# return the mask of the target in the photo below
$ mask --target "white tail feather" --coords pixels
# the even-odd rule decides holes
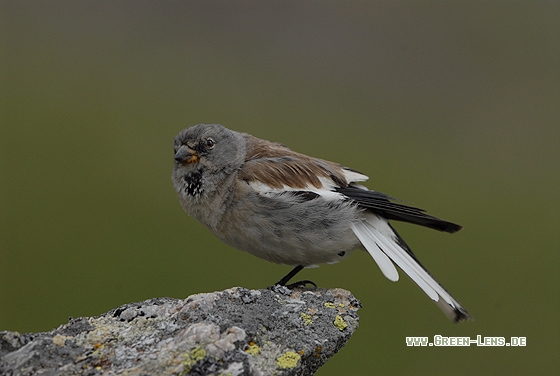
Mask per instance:
[[[363,222],[352,225],[352,229],[362,244],[371,255],[379,266],[385,276],[392,281],[396,281],[399,278],[397,272],[392,262],[398,265],[431,299],[435,301],[445,314],[451,319],[457,321],[457,311],[465,315],[465,318],[470,318],[465,309],[406,251],[397,241],[398,237],[385,219],[372,214],[367,214],[367,218]],[[387,261],[391,264],[392,268],[387,265]]]
[[[398,281],[399,275],[394,265],[387,255],[381,251],[380,247],[376,243],[375,237],[372,234],[368,227],[366,222],[360,222],[358,223],[352,224],[352,228],[355,234],[368,252],[373,258],[386,278],[394,282]]]
[[[417,264],[415,266],[415,261],[391,239],[387,239],[384,235],[371,226],[367,226],[377,241],[377,243],[389,258],[399,266],[425,293],[433,300],[437,302],[439,300],[438,295],[436,292],[423,277],[420,268]]]

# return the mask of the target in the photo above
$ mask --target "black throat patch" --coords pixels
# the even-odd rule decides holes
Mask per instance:
[[[185,190],[188,195],[193,197],[199,195],[203,192],[202,181],[202,175],[200,171],[196,171],[191,173],[186,174],[183,178],[185,182]]]

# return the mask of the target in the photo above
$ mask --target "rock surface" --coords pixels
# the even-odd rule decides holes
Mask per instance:
[[[124,305],[100,316],[72,319],[66,324],[46,333],[20,334],[16,332],[0,332],[0,375],[146,375],[311,375],[345,344],[358,326],[357,312],[361,303],[347,291],[340,289],[290,290],[284,287],[275,287],[269,290],[252,290],[236,287],[224,291],[193,295],[184,300],[160,298]]]

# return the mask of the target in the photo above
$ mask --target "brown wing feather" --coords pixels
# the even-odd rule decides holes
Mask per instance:
[[[302,189],[311,186],[321,189],[322,185],[320,178],[331,179],[337,186],[344,187],[348,185],[345,178],[342,166],[332,162],[314,158],[295,152],[281,144],[259,139],[250,135],[246,134],[247,154],[245,162],[240,171],[240,178],[248,182],[257,181],[277,189],[287,186],[291,188]]]

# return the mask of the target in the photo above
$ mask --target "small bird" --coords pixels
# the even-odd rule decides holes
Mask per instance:
[[[429,215],[422,209],[401,204],[386,194],[370,190],[358,183],[369,179],[364,174],[336,163],[298,153],[281,144],[257,138],[249,134],[233,131],[218,124],[198,124],[180,132],[174,139],[174,165],[172,180],[182,206],[187,213],[203,224],[217,237],[230,246],[275,263],[296,267],[276,284],[284,285],[303,268],[323,263],[335,263],[347,258],[355,248],[365,249],[373,258],[384,275],[393,282],[400,278],[395,264],[411,278],[440,308],[454,322],[472,319],[466,309],[441,286],[422,265],[408,246],[391,225],[388,220],[402,221],[450,233],[460,231],[461,226]],[[313,282],[300,281],[304,284]]]

